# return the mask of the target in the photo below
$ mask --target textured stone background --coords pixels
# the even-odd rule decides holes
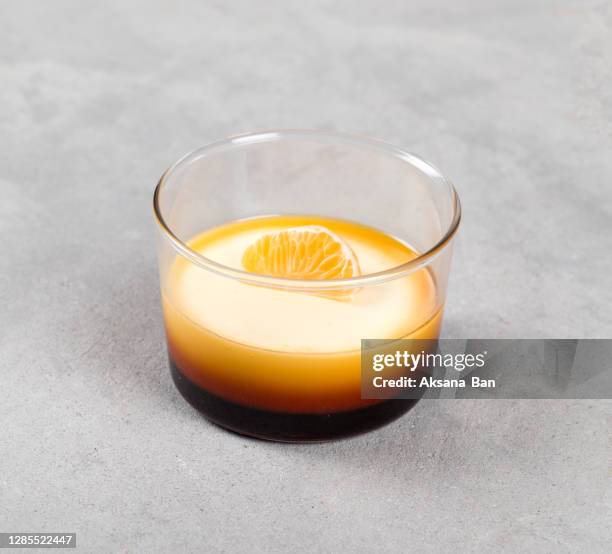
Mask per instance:
[[[434,162],[458,184],[465,213],[449,294],[445,335],[463,337],[612,337],[612,104],[612,10],[608,1],[478,1],[292,2],[114,1],[108,2],[3,0],[0,4],[0,350],[0,531],[76,531],[83,552],[362,552],[366,551],[605,552],[611,547],[611,401],[458,401],[421,403],[411,414],[381,431],[351,440],[318,446],[269,445],[228,434],[206,423],[175,392],[167,372],[158,298],[151,195],[160,172],[183,152],[228,134],[274,127],[324,128],[362,133],[394,142]]]

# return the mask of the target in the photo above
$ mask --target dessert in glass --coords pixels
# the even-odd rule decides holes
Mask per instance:
[[[459,201],[453,186],[434,167],[415,156],[384,143],[336,133],[298,130],[258,133],[230,138],[194,151],[175,163],[162,177],[155,192],[154,208],[159,230],[158,247],[162,303],[171,372],[175,385],[184,398],[213,422],[235,432],[264,439],[293,442],[313,442],[343,437],[374,429],[404,414],[416,403],[416,399],[365,399],[361,397],[361,339],[437,339],[440,332],[453,239],[460,221]]]

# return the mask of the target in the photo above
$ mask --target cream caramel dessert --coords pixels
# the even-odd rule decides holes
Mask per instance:
[[[162,281],[163,311],[173,378],[182,395],[212,421],[237,432],[266,439],[286,441],[317,441],[346,436],[377,427],[408,411],[416,400],[365,400],[361,398],[361,339],[438,339],[441,321],[441,304],[431,272],[425,268],[375,284],[351,284],[352,279],[390,270],[418,257],[418,253],[394,237],[359,223],[322,217],[274,215],[234,221],[203,232],[186,243],[190,250],[216,263],[255,276],[275,277],[274,286],[209,270],[177,255]],[[334,290],[297,288],[291,284],[296,281],[318,283],[334,280]]]

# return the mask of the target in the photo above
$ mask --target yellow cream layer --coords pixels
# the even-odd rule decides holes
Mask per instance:
[[[361,338],[400,338],[424,323],[435,302],[435,291],[428,273],[422,270],[408,277],[377,286],[361,287],[349,302],[323,296],[250,285],[206,271],[185,260],[178,259],[170,273],[165,293],[176,309],[194,323],[227,339],[251,346],[278,351],[312,353],[329,353],[359,349]],[[363,274],[379,272],[399,265],[417,256],[410,248],[384,233],[355,223],[323,218],[274,216],[234,222],[203,233],[190,241],[189,246],[201,254],[223,265],[241,269],[241,259],[245,249],[263,234],[301,225],[319,225],[328,228],[350,245],[358,259]]]

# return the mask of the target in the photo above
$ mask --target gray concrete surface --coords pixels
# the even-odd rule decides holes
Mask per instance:
[[[160,172],[183,152],[228,134],[274,127],[324,128],[362,133],[394,142],[433,161],[458,183],[465,214],[448,301],[445,335],[463,337],[610,337],[612,332],[612,104],[612,12],[606,1],[334,2],[88,2],[4,0],[0,5],[0,326],[0,531],[62,531],[78,533],[79,552],[609,552],[611,539],[611,401],[457,401],[421,403],[410,415],[378,432],[347,441],[317,446],[291,446],[262,443],[228,434],[206,423],[175,392],[167,371],[158,297],[151,194]]]

